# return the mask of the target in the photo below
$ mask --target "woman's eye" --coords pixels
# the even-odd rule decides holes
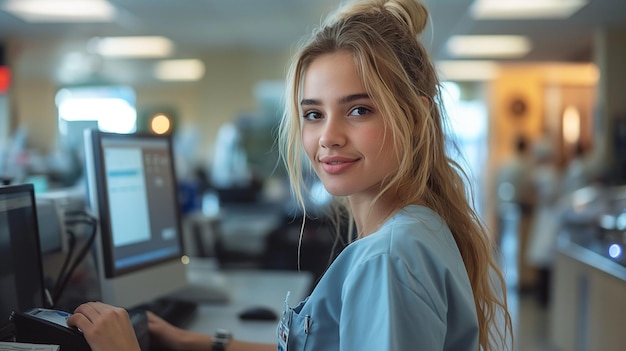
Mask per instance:
[[[315,120],[321,118],[321,114],[319,112],[311,111],[312,112],[308,112],[304,113],[303,118],[306,120]]]
[[[360,106],[353,109],[350,113],[350,115],[357,116],[362,116],[367,114],[372,111],[368,108]]]

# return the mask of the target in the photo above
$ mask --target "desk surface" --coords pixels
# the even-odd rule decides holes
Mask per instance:
[[[228,304],[202,304],[187,329],[207,334],[212,334],[219,328],[231,329],[236,339],[256,342],[275,343],[277,339],[276,334],[277,321],[243,321],[238,318],[238,314],[244,309],[254,306],[265,306],[274,309],[278,315],[282,313],[287,292],[290,292],[289,305],[294,306],[308,296],[313,277],[309,272],[260,270],[227,270],[209,273],[210,274],[219,274],[230,289],[232,295]],[[201,284],[207,278],[207,267],[200,265],[189,269],[189,279],[192,283]]]

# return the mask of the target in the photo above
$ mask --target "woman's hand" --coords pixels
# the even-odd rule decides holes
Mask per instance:
[[[111,351],[126,350],[130,351],[134,350],[139,351],[140,349],[134,330],[127,311],[122,308],[109,305],[98,302],[91,302],[80,305],[75,311],[73,315],[68,318],[67,322],[69,326],[75,326],[81,330],[92,351]]]
[[[170,324],[150,311],[147,312],[148,320],[148,327],[152,343],[162,346],[168,349],[176,350],[181,349],[181,344],[183,337],[186,331]]]

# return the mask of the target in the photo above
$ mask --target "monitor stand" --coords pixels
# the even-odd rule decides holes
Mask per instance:
[[[232,290],[227,278],[219,269],[215,260],[210,258],[206,258],[192,257],[187,267],[188,285],[167,295],[167,297],[179,300],[201,303],[228,303],[231,299]]]

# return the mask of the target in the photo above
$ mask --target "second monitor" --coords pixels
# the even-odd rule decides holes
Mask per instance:
[[[103,302],[125,307],[130,307],[186,290],[197,290],[192,293],[202,299],[203,288],[188,284],[182,240],[182,231],[171,137],[142,134],[122,134],[106,133],[89,129],[85,134],[85,164],[89,206],[99,220],[100,240],[96,240],[100,282]],[[206,286],[206,299],[215,298],[216,289]],[[226,292],[221,292],[221,298],[227,298]]]

